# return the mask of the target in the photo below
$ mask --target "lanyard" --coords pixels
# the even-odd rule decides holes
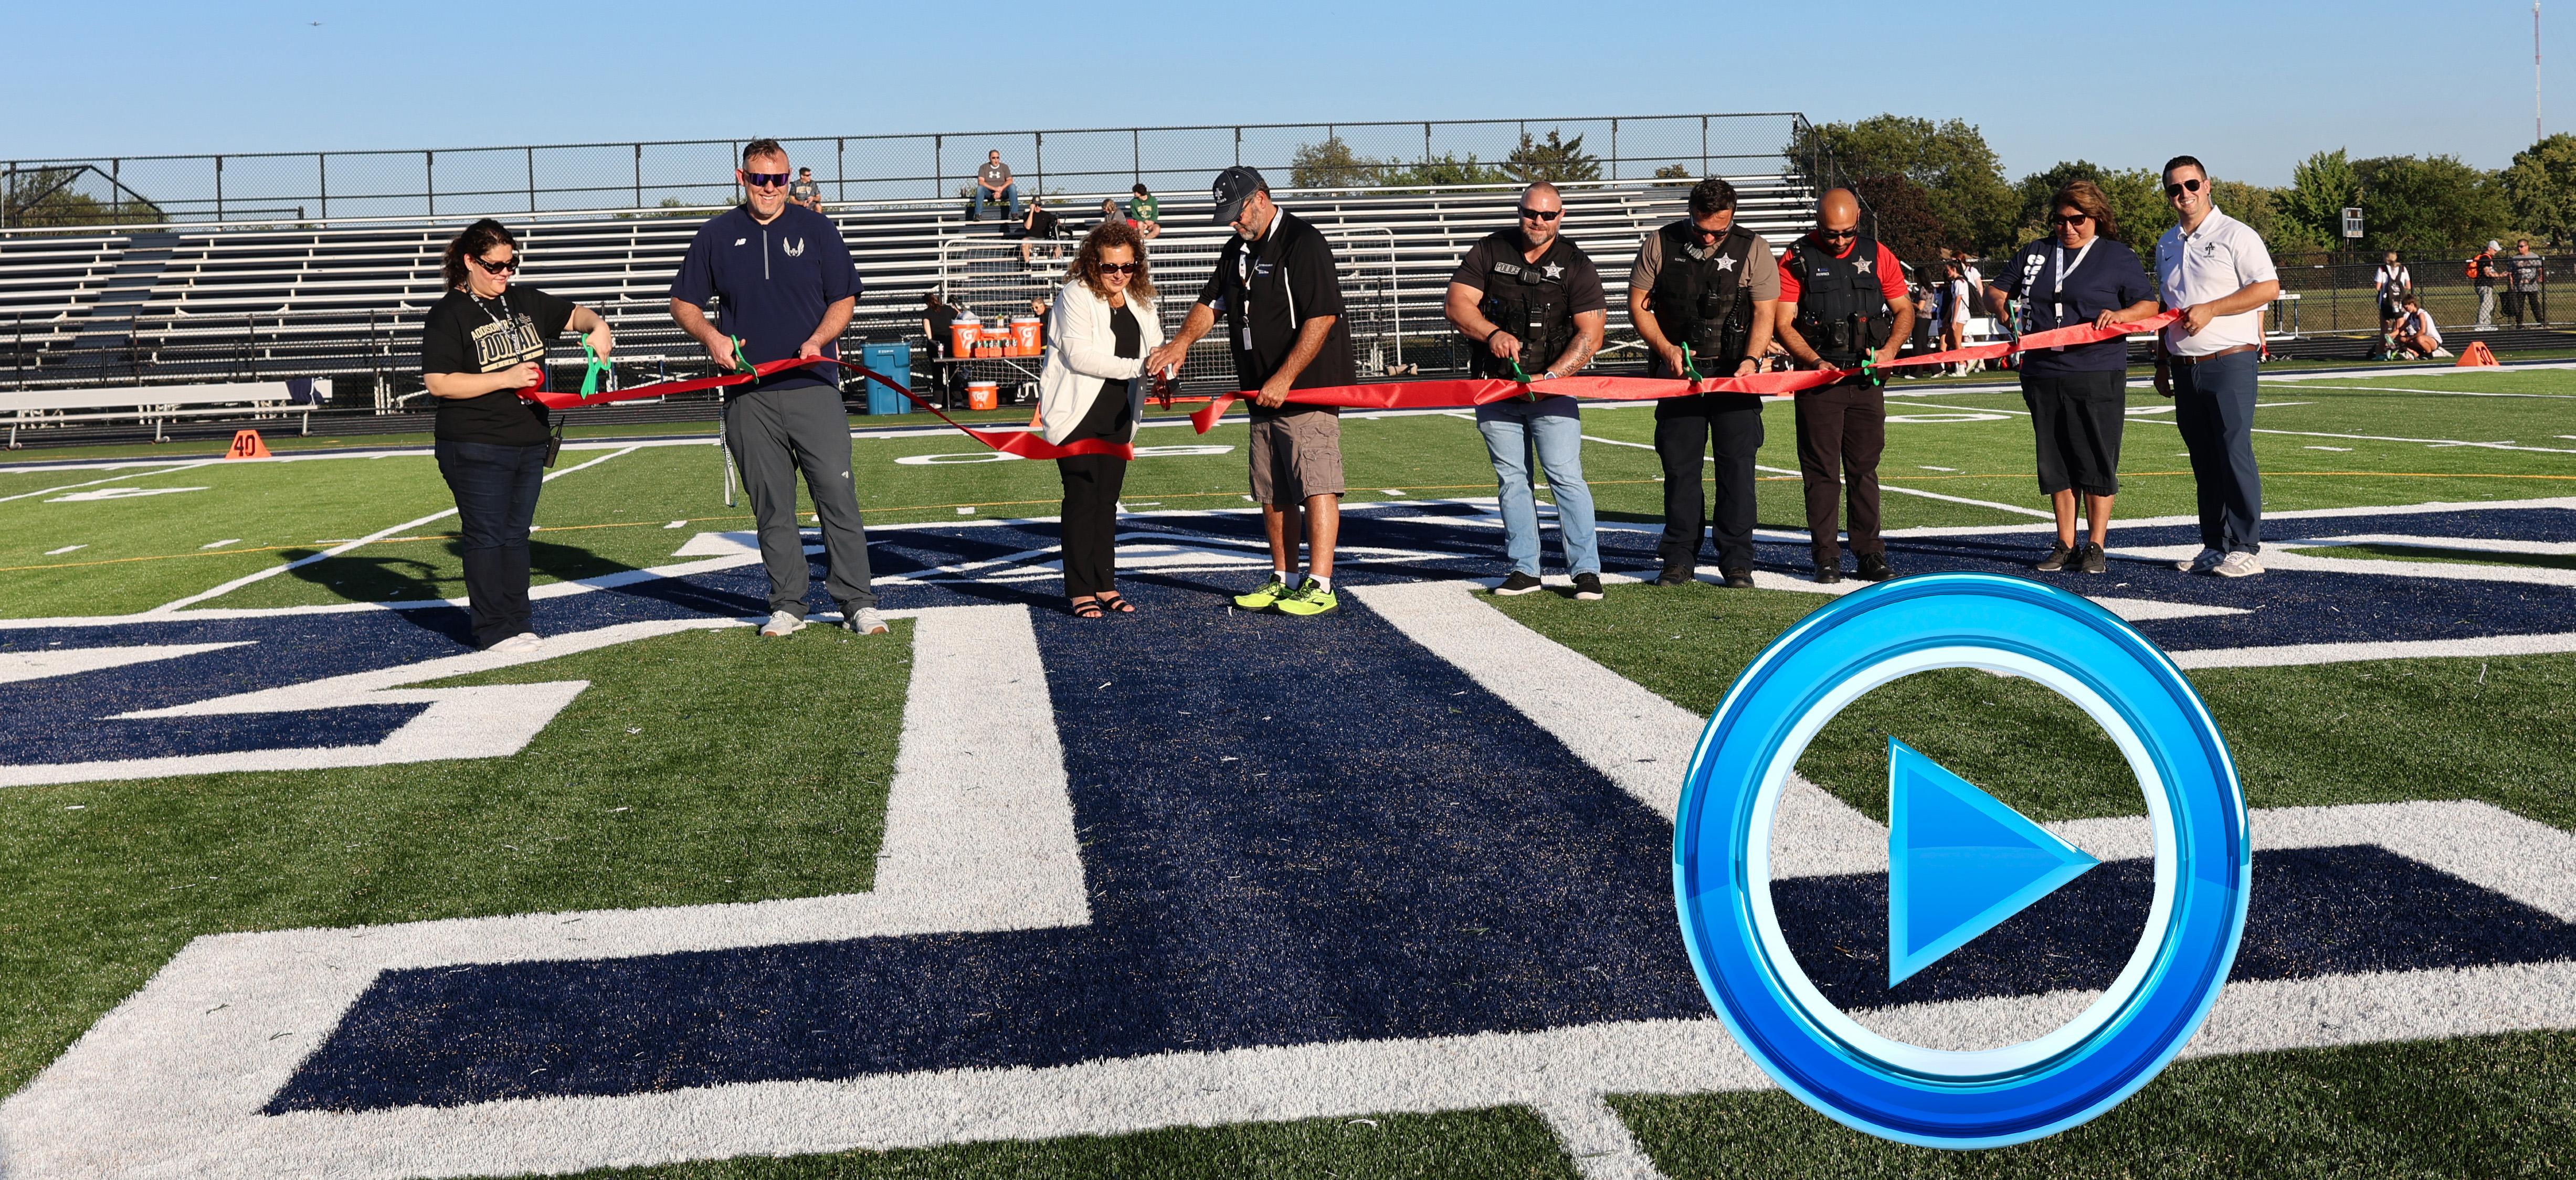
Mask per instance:
[[[2054,267],[2052,297],[2053,322],[2052,327],[2066,327],[2063,299],[2063,292],[2066,276],[2070,268],[2066,260],[2063,244],[2054,247]],[[2076,254],[2073,269],[2079,270],[2090,249],[2101,240],[2098,234],[2084,245]],[[2052,351],[2063,351],[2063,346],[2051,348]]]

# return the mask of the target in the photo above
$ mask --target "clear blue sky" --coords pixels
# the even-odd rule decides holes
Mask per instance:
[[[2189,150],[2223,176],[2280,184],[2305,153],[2342,145],[2356,155],[2453,153],[2478,166],[2499,167],[2531,139],[2532,77],[2529,0],[2086,3],[1637,4],[1500,0],[1482,5],[1091,3],[554,3],[124,0],[120,3],[10,4],[5,157],[471,146],[584,141],[1210,123],[1798,110],[1821,122],[1890,111],[1977,123],[2015,177],[2066,157],[2143,167]],[[2544,82],[2558,111],[2550,129],[2576,128],[2576,3],[2564,3]],[[1705,72],[1669,65],[1683,46],[1721,44],[1733,29],[1748,39]],[[1788,63],[1836,60],[1830,77]]]

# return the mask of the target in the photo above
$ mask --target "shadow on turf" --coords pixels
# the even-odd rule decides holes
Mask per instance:
[[[347,554],[290,569],[291,575],[340,599],[355,602],[419,602],[447,599],[461,594],[464,588],[453,571],[442,582],[439,567],[415,558],[370,554]],[[531,575],[564,582],[591,579],[639,569],[583,548],[532,539],[530,546]],[[709,591],[668,580],[620,589],[723,614],[765,613],[766,604],[744,596]],[[448,605],[399,611],[405,621],[469,647],[473,646],[469,611]],[[321,550],[292,548],[282,554],[291,563],[315,556]],[[451,556],[461,558],[461,542],[451,537],[443,545]]]

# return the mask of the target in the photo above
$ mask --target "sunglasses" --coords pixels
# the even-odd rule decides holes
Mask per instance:
[[[1847,240],[1856,239],[1859,235],[1856,227],[1851,229],[1837,230],[1819,227],[1817,234],[1822,240]]]
[[[1096,272],[1104,275],[1113,274],[1133,274],[1143,271],[1143,264],[1138,262],[1112,263],[1095,263],[1094,268]]]
[[[2165,185],[2165,193],[2169,199],[2178,197],[2187,192],[2199,192],[2203,186],[2200,179],[2190,179],[2181,182]]]
[[[1522,207],[1517,210],[1520,217],[1527,220],[1550,221],[1556,220],[1562,216],[1562,210],[1537,210],[1526,207]]]
[[[745,184],[751,187],[785,187],[790,181],[790,175],[786,173],[773,173],[743,172]]]
[[[2086,223],[2093,219],[2091,215],[2082,213],[2060,213],[2052,216],[2049,222],[2053,225],[2078,225]]]
[[[514,256],[510,259],[499,263],[494,263],[478,258],[472,260],[487,273],[495,276],[517,272],[521,265],[520,260]]]

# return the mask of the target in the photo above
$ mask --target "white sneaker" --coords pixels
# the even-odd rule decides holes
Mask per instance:
[[[531,632],[524,632],[494,644],[487,651],[505,653],[516,653],[534,650],[540,647],[542,643],[541,637]]]
[[[2206,573],[2215,569],[2225,558],[2228,554],[2215,548],[2205,548],[2196,556],[2188,560],[2177,562],[2175,568],[2184,572],[2197,573]]]
[[[863,635],[887,633],[891,630],[876,608],[868,607],[846,615],[842,624],[844,629]]]
[[[805,627],[808,622],[802,617],[782,610],[773,612],[768,621],[760,630],[761,635],[767,637],[777,637],[791,634]]]
[[[2241,551],[2234,551],[2226,554],[2221,562],[2210,571],[2222,577],[2232,578],[2256,575],[2264,572],[2252,553]]]

